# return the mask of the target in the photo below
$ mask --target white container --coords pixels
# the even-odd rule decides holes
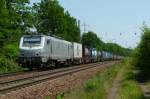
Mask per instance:
[[[82,57],[82,44],[73,42],[73,55],[74,59],[81,59]]]

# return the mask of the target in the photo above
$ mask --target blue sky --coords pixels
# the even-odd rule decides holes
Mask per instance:
[[[88,30],[95,32],[103,41],[108,42],[118,43],[118,44],[123,46],[125,47],[129,47],[134,48],[140,40],[141,32],[140,28],[142,27],[143,23],[144,20],[149,27],[150,23],[150,8],[149,3],[150,5],[150,0],[59,0],[60,4],[67,10],[69,11],[71,15],[75,17],[81,21],[81,26],[84,23],[88,25],[86,28]],[[32,0],[32,2],[36,2],[40,0]],[[83,26],[81,28],[83,31]],[[133,35],[136,33],[137,33],[137,35]],[[119,34],[121,33],[122,35]]]

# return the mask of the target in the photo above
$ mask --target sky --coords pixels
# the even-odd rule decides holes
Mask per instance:
[[[84,27],[83,25],[86,24],[86,31],[92,31],[96,33],[104,42],[111,42],[116,43],[124,47],[129,48],[135,48],[139,42],[142,34],[141,28],[142,28],[144,21],[149,27],[150,25],[150,8],[149,3],[150,5],[150,0],[59,0],[60,5],[64,7],[71,15],[81,21],[81,29],[83,33]],[[32,0],[32,4],[34,2],[38,2],[41,0]]]

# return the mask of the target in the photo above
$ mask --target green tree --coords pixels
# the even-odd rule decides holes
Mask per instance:
[[[36,11],[38,16],[37,16],[38,18],[36,26],[39,26],[38,29],[39,32],[44,34],[51,33],[51,35],[55,35],[60,36],[65,33],[65,27],[66,29],[65,21],[64,10],[59,4],[57,0],[42,0],[41,3],[34,5],[34,8],[36,8],[35,11]],[[37,7],[38,5],[39,7],[39,8]]]
[[[90,31],[88,33],[84,33],[82,36],[82,44],[92,47],[97,48],[97,50],[102,50],[103,44],[104,44],[96,34]]]
[[[7,9],[5,4],[5,0],[0,0],[0,6],[1,4],[0,9],[0,47],[2,47],[8,32],[9,32],[9,29],[8,29],[10,21],[9,18],[9,13]]]
[[[69,41],[81,42],[80,41],[80,30],[78,26],[77,20],[69,14],[68,10],[65,14],[66,26],[66,31],[65,29],[66,33],[65,31],[65,37],[64,38]]]
[[[31,25],[31,22],[29,22],[29,16],[31,16],[30,11],[29,13],[29,8],[26,4],[30,1],[28,0],[1,0],[0,3],[1,4],[0,9],[0,32],[1,46],[1,48],[5,40],[5,43],[8,43],[13,41],[17,41],[20,37],[23,32],[24,34],[24,32],[26,25],[30,23]]]
[[[136,50],[136,66],[140,69],[142,74],[147,75],[147,77],[150,76],[150,71],[149,73],[150,65],[150,28],[149,28],[145,26],[144,25],[143,31],[143,35],[140,43],[137,49]]]
[[[71,41],[79,42],[80,40],[80,31],[78,26],[77,23],[76,19],[70,15],[68,11],[65,12],[63,7],[61,6],[57,0],[42,0],[41,3],[35,4],[34,3],[33,10],[36,21],[36,25],[39,32],[39,33],[44,34],[49,34],[61,37],[66,40]]]

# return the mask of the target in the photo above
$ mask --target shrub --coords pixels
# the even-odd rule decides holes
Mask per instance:
[[[99,85],[97,84],[99,84],[98,80],[99,79],[93,78],[88,81],[86,83],[84,87],[85,92],[91,92],[95,91],[98,87]]]
[[[18,56],[19,53],[18,48],[18,44],[14,43],[15,44],[8,44],[3,47],[4,53],[5,56],[10,59],[16,60]]]
[[[5,57],[1,56],[0,59],[0,73],[10,72],[19,71],[23,69],[16,64],[18,63],[15,63],[12,59],[8,59]]]

